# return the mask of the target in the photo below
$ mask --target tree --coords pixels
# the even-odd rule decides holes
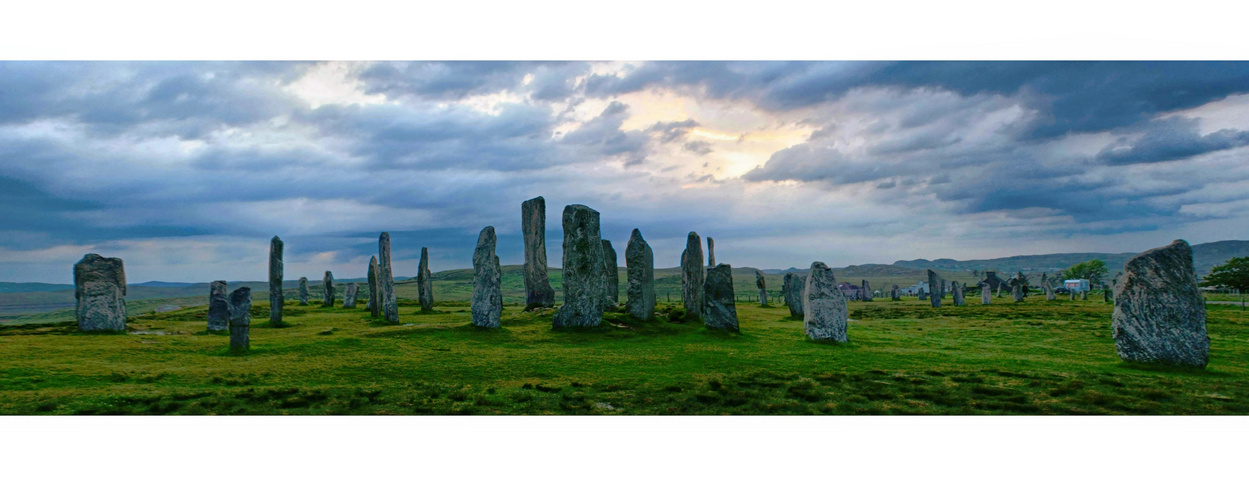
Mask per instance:
[[[1201,283],[1202,286],[1211,286],[1238,290],[1242,298],[1242,310],[1245,310],[1245,292],[1249,290],[1249,257],[1230,258],[1225,264],[1214,267]]]
[[[1089,261],[1083,262],[1072,266],[1062,272],[1062,279],[1069,280],[1083,279],[1088,280],[1090,284],[1101,285],[1103,279],[1108,273],[1108,269],[1105,263],[1099,259],[1094,259]]]

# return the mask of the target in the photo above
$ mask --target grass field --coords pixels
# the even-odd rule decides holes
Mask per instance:
[[[0,326],[0,414],[1242,414],[1249,413],[1249,317],[1236,306],[1208,305],[1211,360],[1206,371],[1136,366],[1119,361],[1109,332],[1111,306],[1098,300],[1046,302],[1035,295],[1020,305],[1002,299],[990,306],[932,308],[916,300],[851,302],[850,344],[830,345],[805,340],[800,321],[789,317],[787,308],[738,303],[742,333],[707,332],[700,324],[668,322],[664,317],[644,325],[619,312],[608,312],[604,326],[588,330],[552,331],[550,309],[523,313],[519,307],[505,307],[501,330],[481,330],[470,325],[467,303],[439,302],[434,313],[421,314],[413,301],[401,301],[399,326],[373,322],[366,311],[286,304],[288,327],[269,328],[267,305],[254,301],[250,354],[229,355],[227,335],[205,333],[206,307],[132,317],[128,334],[82,334],[70,322]],[[674,305],[660,304],[666,314]]]

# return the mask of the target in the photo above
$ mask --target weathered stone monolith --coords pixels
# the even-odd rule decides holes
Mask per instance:
[[[756,269],[756,286],[758,290],[760,305],[766,307],[768,304],[768,299],[766,287],[766,279],[764,274],[760,270]]]
[[[283,258],[284,244],[276,234],[271,240],[269,259],[269,293],[270,315],[269,322],[271,326],[281,326],[284,303],[283,281],[284,277],[284,262]]]
[[[1068,288],[1069,298],[1069,300],[1073,301],[1076,300],[1076,295],[1077,293],[1075,288]]]
[[[618,270],[618,258],[609,240],[603,239],[601,242],[603,249],[604,258],[603,277],[605,285],[605,295],[604,308],[613,308],[617,306],[618,298],[619,275]]]
[[[705,278],[705,270],[703,266],[702,243],[700,236],[695,232],[690,232],[687,237],[687,245],[681,256],[682,288],[682,297],[686,318],[700,319],[705,302],[703,295],[703,282]]]
[[[653,319],[656,300],[654,289],[654,277],[653,254],[651,247],[643,238],[639,230],[635,228],[632,232],[626,248],[627,286],[627,308],[630,314],[636,318],[643,320]]]
[[[708,258],[708,263],[707,267],[714,267],[718,264],[716,264],[714,248],[714,242],[713,238],[709,237],[707,238]]]
[[[230,317],[230,303],[227,290],[227,281],[213,281],[210,285],[210,291],[209,304],[207,316],[207,330],[211,332],[223,332],[228,330]]]
[[[986,281],[980,283],[981,292],[982,300],[982,305],[991,305],[991,295],[990,284]]]
[[[925,289],[921,288],[918,292],[917,297],[919,301],[923,301],[928,300],[931,294]]]
[[[1042,285],[1045,289],[1046,295],[1046,301],[1052,301],[1056,299],[1055,292],[1053,287],[1043,276]]]
[[[229,299],[230,305],[229,327],[230,333],[230,350],[236,353],[246,352],[250,348],[249,337],[251,297],[250,287],[240,287],[231,294]]]
[[[606,285],[602,277],[604,262],[600,228],[600,216],[598,212],[584,205],[567,205],[563,211],[562,224],[564,234],[562,266],[564,302],[554,315],[553,322],[554,327],[597,327],[602,321],[604,290]]]
[[[1112,323],[1113,337],[1120,357],[1125,361],[1205,367],[1208,361],[1210,342],[1207,332],[1205,303],[1198,285],[1191,248],[1185,240],[1176,240],[1169,245],[1149,250],[1132,258],[1125,264],[1123,277],[1118,280],[1115,289],[1115,301]]]
[[[720,264],[707,270],[704,282],[704,298],[706,304],[703,317],[705,326],[709,329],[726,330],[735,332],[739,331],[739,327],[735,304],[735,300],[731,266],[727,264]]]
[[[307,281],[307,277],[301,277],[298,282],[298,294],[299,304],[304,306],[308,305],[309,298],[309,294]]]
[[[431,311],[433,303],[432,286],[432,274],[429,269],[428,260],[428,247],[422,247],[417,279],[418,289],[418,297],[420,305],[422,311]]]
[[[1088,300],[1087,295],[1087,290],[1082,289],[1080,293],[1080,296],[1081,300],[1087,301]]]
[[[1021,302],[1024,300],[1023,285],[1024,280],[1022,274],[1023,273],[1017,273],[1016,277],[1012,278],[1011,281],[1012,291],[1014,302]]]
[[[545,238],[545,199],[540,196],[522,203],[522,230],[524,241],[524,253],[525,261],[523,269],[526,294],[526,310],[537,308],[549,308],[554,306],[555,293],[549,282]]]
[[[334,284],[332,272],[326,270],[323,280],[323,305],[326,307],[332,307],[335,301],[335,294],[336,292]]]
[[[382,232],[379,237],[378,281],[379,301],[380,311],[386,322],[394,323],[398,322],[397,298],[394,289],[394,282],[391,258],[391,244],[389,232]]]
[[[83,331],[124,331],[126,327],[126,310],[125,299],[127,288],[123,261],[119,258],[106,258],[93,253],[86,255],[74,265],[73,270],[75,283],[76,317],[79,329]]]
[[[802,296],[804,292],[806,276],[799,273],[791,272],[784,275],[782,290],[782,294],[789,309],[792,317],[803,317],[804,313]]]
[[[501,327],[501,296],[501,270],[496,252],[497,241],[495,231],[492,226],[487,226],[480,233],[476,248],[473,255],[474,276],[473,291],[471,298],[471,309],[472,323],[478,327],[497,328]]]
[[[941,305],[941,301],[943,293],[944,281],[937,273],[930,269],[927,272],[928,281],[931,292],[929,296],[931,306],[938,309]]]
[[[965,300],[963,286],[959,281],[951,281],[950,284],[953,303],[954,306],[965,306]]]
[[[366,308],[368,308],[372,317],[379,317],[381,313],[380,290],[378,277],[380,274],[379,265],[376,256],[372,256],[369,265],[367,274],[368,278],[368,287],[369,299]]]
[[[862,291],[862,301],[873,301],[873,296],[868,280],[865,279],[861,281]]]
[[[806,279],[803,295],[804,323],[804,331],[810,339],[832,341],[842,343],[847,342],[848,310],[846,299],[839,289],[836,279],[831,269],[822,262],[814,262]]]
[[[346,285],[344,293],[343,307],[354,309],[356,306],[358,287],[358,283],[351,282]]]
[[[890,291],[890,296],[891,300],[896,301],[901,301],[900,292],[900,287],[896,284],[892,284]]]

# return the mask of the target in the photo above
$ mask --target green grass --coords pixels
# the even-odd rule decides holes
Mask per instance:
[[[806,341],[800,321],[788,317],[787,308],[738,303],[742,334],[707,331],[700,324],[668,322],[665,313],[680,311],[665,303],[659,320],[642,324],[619,312],[608,312],[604,326],[586,330],[552,331],[550,309],[524,313],[520,307],[505,307],[502,329],[484,330],[469,325],[468,303],[438,303],[435,313],[421,314],[415,302],[401,301],[399,326],[373,321],[366,311],[286,304],[288,326],[269,328],[267,304],[254,302],[250,353],[230,355],[227,335],[206,334],[204,306],[131,318],[129,331],[164,331],[169,335],[82,334],[70,322],[0,326],[0,414],[1243,414],[1249,412],[1249,317],[1236,306],[1208,305],[1211,359],[1206,371],[1130,365],[1119,361],[1109,332],[1111,306],[1098,300],[1046,302],[1036,295],[1021,305],[999,299],[994,305],[933,309],[914,299],[851,304],[850,344],[832,345]]]

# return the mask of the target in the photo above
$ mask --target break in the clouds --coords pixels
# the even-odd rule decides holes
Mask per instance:
[[[522,62],[241,63],[12,62],[0,64],[0,281],[69,281],[71,264],[88,251],[125,258],[131,281],[187,281],[264,279],[268,238],[276,234],[286,239],[288,276],[362,276],[380,230],[393,233],[397,275],[413,275],[420,247],[428,246],[435,269],[468,267],[478,230],[495,225],[504,263],[520,262],[519,203],[538,194],[547,198],[550,261],[560,262],[560,212],[565,204],[584,203],[601,211],[604,235],[621,245],[636,226],[655,247],[657,266],[676,266],[688,230],[716,238],[719,259],[735,265],[785,268],[822,260],[834,266],[917,258],[980,258],[1025,253],[1140,250],[1182,237],[1198,242],[1249,237],[1249,64],[1214,62]]]

